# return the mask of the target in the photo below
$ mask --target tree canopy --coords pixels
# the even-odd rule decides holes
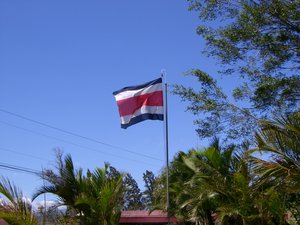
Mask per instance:
[[[260,129],[255,134],[256,148],[242,151],[234,145],[221,146],[216,137],[210,146],[201,150],[193,149],[187,153],[179,152],[172,161],[170,167],[170,198],[171,214],[175,216],[185,224],[220,224],[224,225],[231,224],[259,224],[263,225],[286,224],[299,224],[300,219],[299,198],[300,189],[299,180],[299,154],[300,116],[299,112],[289,117],[282,117],[275,120],[259,122]],[[164,194],[166,190],[164,183],[165,173],[160,176],[156,196],[161,208],[165,208]],[[270,155],[269,159],[263,159],[253,156],[252,152],[268,152]]]
[[[228,75],[232,81],[232,96],[226,95],[216,81],[215,75],[205,73],[205,68],[199,69],[193,69],[187,73],[196,76],[201,85],[200,90],[180,85],[175,86],[174,92],[190,103],[188,110],[197,115],[202,112],[205,116],[195,120],[198,127],[197,131],[200,137],[212,137],[217,133],[225,135],[226,139],[246,139],[251,136],[251,132],[257,125],[257,119],[270,118],[283,114],[289,114],[296,111],[300,104],[300,78],[299,74],[300,66],[300,0],[273,0],[267,1],[263,0],[223,1],[207,0],[203,1],[197,0],[188,0],[190,9],[198,13],[201,24],[197,29],[197,33],[204,39],[206,46],[203,52],[208,56],[215,58],[220,65],[219,75]]]

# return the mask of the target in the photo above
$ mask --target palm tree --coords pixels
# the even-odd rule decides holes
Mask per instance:
[[[171,196],[175,199],[171,207],[175,207],[175,214],[180,215],[183,220],[198,224],[203,224],[207,225],[214,224],[241,224],[245,225],[256,224],[283,224],[282,218],[278,212],[282,212],[283,207],[281,203],[282,197],[277,191],[265,190],[261,187],[257,187],[252,169],[252,165],[248,162],[248,154],[244,151],[238,152],[234,146],[221,147],[216,138],[213,143],[202,151],[192,150],[186,154],[181,152],[171,164],[170,181]]]
[[[32,208],[31,201],[27,201],[24,197],[21,190],[18,188],[9,180],[3,177],[2,176],[0,183],[0,193],[4,196],[5,196],[8,201],[9,202],[4,202],[0,204],[0,218],[2,218],[8,222],[9,224],[20,225],[37,225],[37,221],[34,215]]]
[[[254,168],[259,177],[259,185],[264,186],[269,185],[272,189],[285,194],[285,200],[289,206],[289,210],[293,213],[295,218],[300,222],[300,195],[299,197],[300,189],[300,111],[288,117],[282,117],[273,121],[261,121],[261,130],[256,133],[256,138],[257,148],[250,151],[253,152],[267,152],[270,156],[268,161],[254,156],[252,158],[255,167]]]
[[[58,174],[51,170],[44,171],[42,178],[48,182],[48,185],[42,187],[35,193],[34,198],[45,193],[51,193],[59,197],[59,201],[56,206],[67,205],[67,215],[70,219],[69,223],[76,223],[88,225],[88,224],[95,225],[99,224],[104,225],[111,225],[118,224],[122,207],[121,203],[123,198],[123,187],[122,183],[123,175],[119,174],[120,175],[111,176],[108,171],[109,166],[107,163],[103,169],[97,168],[94,172],[87,171],[86,175],[83,175],[83,169],[75,170],[71,156],[68,154],[63,159],[62,154],[58,153],[57,156],[58,167],[57,165]]]
[[[180,206],[176,214],[180,211],[180,216],[183,220],[187,220],[193,223],[208,225],[209,224],[213,224],[213,219],[211,215],[216,208],[215,195],[210,193],[211,190],[205,188],[204,183],[199,184],[194,177],[197,173],[196,169],[191,161],[195,162],[199,155],[197,150],[191,150],[186,154],[182,152],[179,153],[177,159],[172,163],[171,168],[176,170],[173,172],[171,172],[170,180],[171,180],[170,188],[172,197],[175,197],[175,201],[172,206],[173,207],[177,205]],[[197,193],[193,192],[197,190]]]
[[[171,162],[170,169],[170,210],[171,214],[176,214],[176,216],[184,221],[189,221],[192,223],[209,225],[207,224],[214,224],[214,219],[211,214],[215,214],[220,202],[221,201],[226,202],[230,197],[228,190],[232,190],[231,183],[232,185],[233,173],[236,166],[234,162],[234,146],[231,146],[226,149],[221,148],[217,139],[216,138],[210,146],[202,151],[191,149],[187,154],[183,152],[179,152],[175,159]],[[158,194],[157,195],[159,199],[164,201],[164,195]],[[163,184],[165,179],[164,175],[159,178]],[[159,190],[156,190],[156,193],[163,193]]]
[[[186,166],[183,162],[183,158],[187,154],[183,152],[178,152],[174,159],[170,162],[169,171],[169,205],[170,203],[168,214],[172,216],[176,215],[176,218],[182,221],[184,221],[186,217],[185,214],[186,211],[179,208],[178,197],[182,192],[184,185],[193,175],[193,171]],[[155,178],[154,188],[153,189],[151,203],[147,207],[152,210],[158,209],[166,211],[167,210],[166,203],[166,170],[163,170],[159,176]],[[188,154],[192,153],[190,151]]]
[[[76,200],[75,205],[85,208],[84,212],[85,218],[85,224],[89,224],[94,225],[98,224],[101,225],[114,225],[119,223],[121,213],[123,198],[123,186],[122,182],[124,176],[122,175],[112,178],[109,177],[107,172],[108,166],[106,163],[104,169],[98,168],[93,172],[89,172],[85,180],[86,184],[80,195]]]
[[[207,148],[202,151],[196,151],[189,157],[184,157],[184,162],[194,173],[193,177],[185,184],[185,195],[191,193],[189,198],[181,205],[190,211],[190,220],[197,221],[203,214],[207,224],[212,223],[211,218],[211,214],[213,214],[217,223],[220,224],[245,224],[249,217],[258,214],[251,203],[252,192],[249,188],[250,176],[248,168],[243,157],[236,153],[235,152],[235,146],[229,146],[226,148],[222,148],[219,144],[219,142],[216,138],[213,143]],[[200,210],[206,208],[205,214]],[[191,194],[198,196],[193,198]]]
[[[261,130],[256,135],[257,149],[251,151],[257,151],[266,152],[271,154],[271,160],[264,160],[254,157],[256,165],[256,171],[261,175],[262,181],[275,177],[281,181],[277,183],[286,191],[292,193],[300,192],[300,111],[294,115],[286,118],[284,117],[271,121],[261,121]]]
[[[75,171],[71,155],[67,154],[63,159],[61,153],[57,151],[57,167],[58,173],[56,173],[52,170],[46,170],[42,172],[41,178],[47,181],[49,185],[45,185],[39,188],[34,194],[33,199],[37,198],[41,194],[49,193],[53,194],[57,196],[59,200],[56,205],[57,207],[62,206],[67,206],[67,214],[71,220],[75,220],[74,219],[80,211],[75,205],[76,200],[79,195],[81,186],[83,181],[82,169]]]

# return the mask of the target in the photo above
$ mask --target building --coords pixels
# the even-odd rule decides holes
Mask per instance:
[[[144,224],[151,225],[164,225],[170,223],[177,223],[176,217],[172,217],[168,218],[167,213],[166,213],[161,210],[148,211],[142,210],[130,210],[128,211],[122,211],[121,217],[120,220],[120,225],[146,225]]]
[[[140,210],[131,210],[127,211],[122,211],[120,221],[120,225],[165,225],[169,223],[177,223],[176,217],[172,217],[168,218],[167,213],[166,213],[161,210],[150,211]],[[9,225],[2,219],[0,219],[0,225]]]
[[[8,223],[2,219],[0,219],[0,225],[8,225]]]

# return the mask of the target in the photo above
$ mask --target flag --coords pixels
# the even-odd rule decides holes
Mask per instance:
[[[125,129],[130,126],[148,119],[153,120],[163,120],[163,103],[162,82],[162,78],[160,78],[141,85],[133,86],[126,87],[114,92],[113,93],[117,103],[119,111],[121,122],[121,128]]]

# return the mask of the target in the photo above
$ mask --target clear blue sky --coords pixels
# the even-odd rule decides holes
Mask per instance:
[[[132,151],[160,159],[158,160],[130,153],[121,149],[89,141],[47,128],[0,111],[0,162],[38,170],[54,166],[54,149],[59,148],[72,155],[76,167],[88,168],[103,167],[104,162],[109,162],[119,170],[131,173],[140,185],[143,185],[142,174],[147,168],[157,175],[165,163],[163,123],[159,121],[146,121],[124,130],[120,128],[118,111],[112,92],[125,86],[140,84],[159,77],[161,69],[166,69],[168,84],[198,85],[194,79],[182,76],[190,68],[200,68],[208,72],[216,72],[215,62],[201,54],[204,44],[200,37],[196,35],[196,28],[199,23],[196,14],[188,11],[187,1],[161,0],[102,1],[96,0],[83,1],[33,0],[26,1],[18,0],[0,1],[0,108],[53,126]],[[197,146],[204,146],[208,143],[197,139],[193,122],[194,117],[185,111],[185,105],[178,96],[169,95],[169,149],[170,159],[180,150],[184,151]],[[20,187],[28,197],[43,183],[37,176],[0,169],[0,175],[8,177]]]

